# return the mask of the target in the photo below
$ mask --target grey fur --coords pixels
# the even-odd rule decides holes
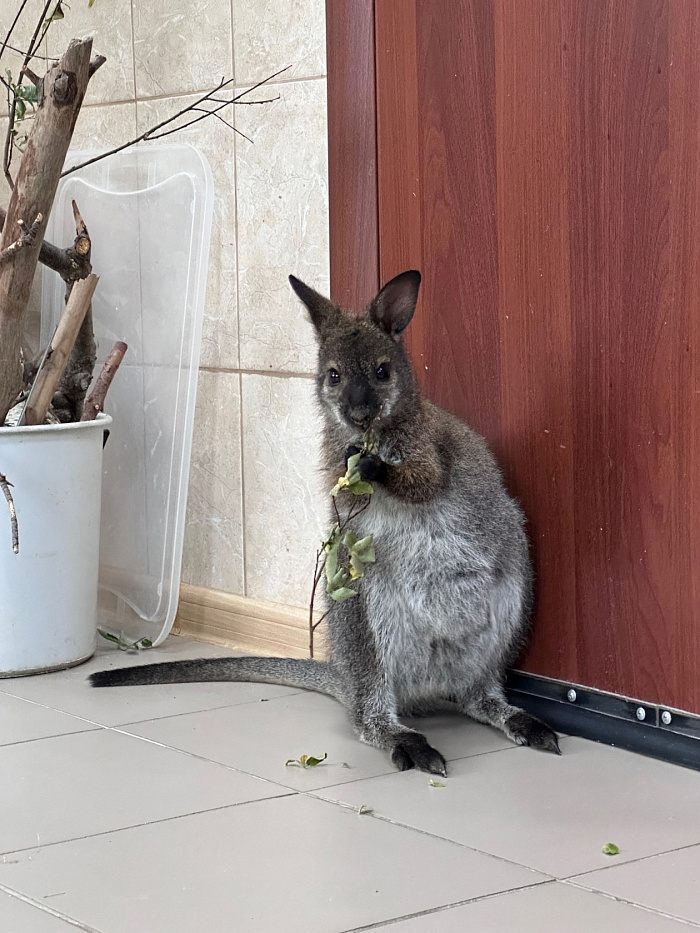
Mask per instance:
[[[377,559],[358,583],[359,597],[331,605],[328,617],[330,654],[329,663],[287,659],[241,658],[177,662],[101,672],[91,676],[92,686],[220,680],[270,682],[316,690],[333,696],[344,704],[362,741],[388,750],[399,769],[414,767],[444,775],[445,759],[417,732],[400,723],[400,715],[430,710],[450,699],[463,713],[499,729],[515,742],[558,752],[557,736],[540,721],[507,703],[502,689],[506,667],[519,654],[526,636],[533,585],[523,513],[503,487],[500,471],[484,440],[464,423],[421,397],[400,337],[415,309],[421,275],[409,271],[390,281],[361,316],[344,312],[293,276],[290,283],[309,310],[319,341],[317,388],[325,426],[325,470],[330,488],[343,471],[349,447],[361,447],[365,430],[371,426],[379,441],[379,457],[362,457],[359,469],[375,487],[369,508],[352,522],[358,536],[373,534]]]

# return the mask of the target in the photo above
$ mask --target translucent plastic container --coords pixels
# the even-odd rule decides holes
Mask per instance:
[[[177,609],[190,458],[214,193],[211,171],[204,157],[190,145],[137,147],[112,156],[64,178],[58,190],[46,237],[55,245],[72,245],[75,234],[71,200],[75,199],[91,235],[93,271],[101,276],[93,303],[94,328],[98,346],[98,368],[117,340],[124,340],[130,347],[107,396],[106,411],[114,418],[104,456],[99,586],[99,625],[135,638],[146,636],[158,645],[170,631]],[[48,342],[63,305],[65,287],[58,275],[45,270],[42,301],[42,346]],[[92,157],[95,153],[69,153],[67,166]]]

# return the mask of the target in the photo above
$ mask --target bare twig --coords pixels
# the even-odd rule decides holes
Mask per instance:
[[[6,49],[9,47],[9,42],[12,36],[12,34],[29,0],[22,0],[20,6],[0,48],[0,60]]]
[[[229,100],[220,101],[214,96],[233,84],[233,79],[222,79],[216,88],[204,94],[169,118],[151,127],[136,137],[110,150],[65,170],[60,177],[64,177],[76,171],[135,145],[141,142],[157,140],[189,127],[208,117],[217,115],[219,111],[233,104],[270,103],[279,98],[273,98],[266,101],[248,101],[242,99],[248,94],[279,76],[291,66],[287,67],[267,77]],[[179,118],[199,110],[199,115],[178,126],[172,126]],[[200,105],[211,101],[217,104],[213,110],[207,110]],[[251,141],[244,133],[227,123],[238,134]]]
[[[75,284],[68,301],[51,344],[51,351],[46,363],[38,375],[31,401],[26,410],[24,422],[29,425],[43,424],[52,398],[61,378],[99,279],[96,275],[90,274],[87,278]]]
[[[60,249],[43,239],[39,255],[39,261],[59,274],[65,280],[78,280],[87,276],[91,272],[91,267],[79,261],[78,257],[70,249]],[[6,214],[5,210],[0,206],[0,232],[4,225]]]
[[[14,149],[13,142],[13,134],[16,110],[16,95],[9,82],[4,81],[7,88],[8,123],[3,156],[3,172],[11,190],[15,187],[10,171]],[[50,7],[54,0],[46,0],[44,8],[35,28],[17,78],[16,85],[20,85],[31,60],[44,39],[52,20],[46,18]],[[26,4],[27,0],[23,0],[20,9],[4,43],[8,41],[19,17]],[[1,57],[6,45],[3,44],[0,56]]]
[[[20,237],[14,242],[0,252],[0,265],[9,260],[21,249],[32,244],[36,237],[44,217],[39,213],[30,228]],[[26,225],[19,219],[18,224],[24,229]]]
[[[95,73],[107,60],[105,56],[98,54],[95,58],[91,60],[89,68],[89,77],[91,78]]]
[[[18,555],[19,549],[19,543],[18,526],[15,507],[12,495],[10,491],[11,484],[7,479],[4,474],[0,473],[0,485],[8,504],[10,517],[12,536],[12,548],[14,553]]]
[[[93,421],[103,409],[106,394],[121,363],[128,348],[127,344],[121,341],[116,343],[103,365],[102,370],[89,397],[86,399],[81,421]]]

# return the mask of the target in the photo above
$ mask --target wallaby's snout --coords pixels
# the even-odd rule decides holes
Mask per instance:
[[[354,425],[366,431],[379,413],[381,405],[376,394],[366,382],[353,379],[348,388],[345,412],[347,419]]]

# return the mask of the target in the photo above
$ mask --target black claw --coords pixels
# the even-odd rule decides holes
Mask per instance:
[[[561,754],[556,733],[545,724],[535,717],[524,711],[520,711],[510,717],[506,722],[506,726],[510,735],[517,743],[559,755]]]
[[[437,750],[431,747],[424,736],[418,733],[410,733],[403,736],[394,747],[392,754],[392,760],[400,771],[408,770],[414,767],[420,770],[445,777],[447,773],[445,759]]]

